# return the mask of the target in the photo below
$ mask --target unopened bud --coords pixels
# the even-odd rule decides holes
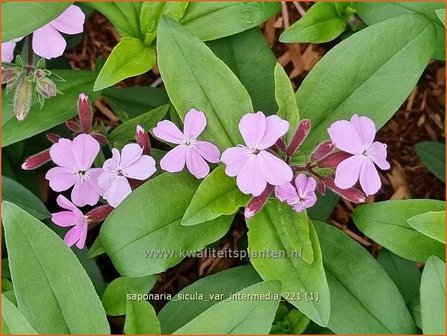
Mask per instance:
[[[323,180],[324,184],[329,188],[342,197],[347,200],[354,203],[363,203],[366,201],[366,197],[365,193],[358,189],[353,187],[348,189],[342,189],[336,186],[334,181],[332,177],[324,177]]]
[[[311,154],[311,161],[317,161],[325,157],[331,153],[335,147],[334,143],[330,140],[328,140],[318,144],[318,145]]]
[[[54,133],[47,133],[46,136],[49,141],[54,144],[55,143],[57,143],[61,137],[58,135]]]
[[[151,146],[149,136],[148,134],[142,126],[138,125],[137,124],[136,129],[135,138],[137,143],[143,150],[142,154],[147,155],[151,155]]]
[[[267,201],[270,195],[274,189],[274,186],[268,184],[265,190],[258,196],[252,198],[246,207],[244,211],[244,215],[247,219],[252,217],[256,214],[263,208]]]
[[[348,153],[341,151],[328,155],[319,161],[317,163],[318,167],[323,168],[336,168],[340,163],[341,162],[348,158],[352,156],[353,155]]]
[[[326,191],[326,186],[324,182],[325,181],[320,180],[317,185],[317,189],[320,194],[324,196]]]
[[[307,119],[303,119],[299,124],[296,129],[291,141],[286,150],[287,155],[293,155],[304,141],[308,135],[310,131],[311,127],[311,122]]]
[[[279,138],[276,143],[276,145],[280,150],[284,152],[285,150],[286,152],[286,145],[283,139]]]
[[[79,96],[78,103],[78,113],[80,122],[81,130],[84,133],[90,133],[92,128],[92,117],[93,119],[90,103],[88,97],[83,93],[82,92]]]
[[[81,127],[77,121],[73,120],[67,120],[65,123],[66,127],[73,132],[77,133],[81,131]]]
[[[106,144],[107,142],[107,137],[104,135],[100,133],[90,133],[90,135],[102,145]]]
[[[46,99],[49,98],[56,96],[57,92],[57,89],[55,83],[50,79],[46,77],[43,77],[39,78],[35,76],[36,80],[36,89],[37,93]]]
[[[113,211],[113,207],[107,204],[106,205],[102,205],[94,208],[91,210],[85,215],[89,224],[94,224],[99,223],[105,220],[109,214]]]
[[[51,161],[50,153],[50,149],[45,149],[47,150],[42,151],[27,158],[22,165],[21,168],[25,170],[34,170]]]
[[[14,104],[14,110],[16,117],[19,121],[23,121],[29,112],[31,107],[32,91],[32,83],[22,75],[18,81],[15,93],[14,101],[13,106]]]

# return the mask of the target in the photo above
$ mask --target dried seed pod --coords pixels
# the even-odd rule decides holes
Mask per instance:
[[[26,77],[22,75],[18,80],[15,92],[14,101],[13,103],[15,115],[19,121],[23,121],[29,112],[31,107],[32,91],[32,83]]]

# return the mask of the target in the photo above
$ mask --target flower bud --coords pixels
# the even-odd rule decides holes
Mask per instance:
[[[138,125],[137,124],[136,129],[135,138],[138,145],[143,148],[143,154],[146,155],[151,155],[151,146],[149,136],[142,126]]]
[[[99,223],[105,220],[109,214],[113,211],[113,207],[107,204],[106,205],[102,205],[94,208],[91,210],[85,215],[89,224],[94,224]]]
[[[248,219],[252,217],[256,214],[263,208],[267,201],[274,188],[272,185],[268,184],[265,190],[258,196],[252,198],[246,207],[244,213],[245,218]]]
[[[49,98],[56,96],[57,92],[57,89],[55,83],[50,79],[46,77],[43,77],[39,78],[35,75],[36,81],[36,89],[37,93],[46,99]]]
[[[318,167],[323,168],[335,168],[337,167],[339,163],[352,156],[353,155],[342,151],[340,151],[328,155],[319,161],[317,163]]]
[[[320,160],[325,157],[332,152],[335,147],[335,145],[330,139],[319,144],[318,145],[313,151],[311,155],[311,161],[316,161]]]
[[[16,117],[19,121],[23,121],[29,112],[31,107],[32,91],[32,83],[23,76],[19,78],[16,89],[14,99],[14,110]]]
[[[54,144],[55,143],[57,143],[61,137],[58,135],[54,133],[47,133],[46,136],[49,141]]]
[[[107,137],[104,135],[100,133],[96,133],[94,132],[89,134],[102,145],[106,144],[107,142]]]
[[[279,138],[276,143],[276,145],[281,151],[285,151],[286,149],[286,145],[283,139],[281,138]]]
[[[79,133],[81,131],[81,127],[77,121],[73,120],[67,120],[65,123],[66,127],[70,130],[75,133]]]
[[[21,168],[25,170],[34,170],[51,161],[50,153],[50,149],[47,149],[42,151],[27,158],[22,165]]]
[[[311,122],[307,119],[302,119],[296,129],[291,141],[286,150],[287,155],[293,155],[304,141],[308,135],[310,131],[311,127]]]
[[[361,191],[354,187],[347,189],[342,189],[336,186],[333,178],[331,177],[324,177],[323,181],[325,185],[343,198],[351,202],[356,203],[363,203],[366,201],[366,197],[365,193]]]
[[[324,196],[326,191],[326,187],[325,183],[321,180],[320,180],[317,185],[317,189],[320,194]]]
[[[90,133],[92,129],[92,119],[93,117],[91,108],[90,103],[88,97],[83,93],[82,92],[79,96],[78,103],[78,112],[81,129],[82,133]]]

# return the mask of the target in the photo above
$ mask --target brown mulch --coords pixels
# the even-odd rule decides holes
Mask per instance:
[[[367,201],[410,198],[422,198],[445,199],[445,185],[427,170],[416,155],[414,147],[418,142],[427,140],[445,142],[444,123],[445,97],[445,64],[440,62],[431,62],[410,96],[388,123],[378,132],[377,139],[387,144],[391,169],[382,173],[383,187],[381,192]],[[296,87],[318,61],[333,44],[312,45],[308,44],[285,45],[278,42],[278,37],[285,27],[296,21],[309,8],[309,3],[287,3],[279,15],[265,23],[262,29],[279,62],[283,66]],[[87,32],[81,45],[65,54],[73,68],[94,70],[98,56],[106,58],[119,38],[112,26],[101,14],[94,13],[87,22]],[[165,292],[175,294],[182,288],[199,278],[239,264],[239,260],[204,258],[186,260],[176,267],[161,275],[154,292],[159,293]],[[341,228],[365,246],[371,246],[367,239],[357,231],[352,223],[351,216],[354,205],[341,200],[331,215],[331,223]],[[220,249],[235,248],[244,241],[245,225],[237,222],[223,240]],[[125,80],[120,86],[150,85],[160,77],[155,69],[147,74]],[[96,105],[100,120],[111,125],[116,125],[116,118],[105,102],[101,101]],[[157,309],[164,303],[155,303]]]

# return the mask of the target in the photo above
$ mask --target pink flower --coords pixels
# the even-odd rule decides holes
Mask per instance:
[[[261,112],[245,114],[241,119],[239,125],[239,129],[242,135],[246,145],[240,145],[225,150],[220,160],[227,165],[225,171],[228,176],[237,176],[236,182],[240,190],[244,193],[256,196],[260,195],[266,187],[268,183],[275,186],[284,184],[290,181],[293,175],[291,168],[283,161],[279,157],[266,150],[275,144],[277,140],[287,132],[289,127],[289,123],[274,115],[267,117]]]
[[[204,131],[207,121],[204,113],[195,109],[191,109],[185,116],[184,123],[184,132],[182,133],[175,124],[170,121],[166,120],[159,122],[153,130],[153,134],[158,138],[171,143],[178,145],[168,152],[160,161],[160,165],[163,170],[170,172],[178,172],[183,170],[186,164],[189,171],[197,178],[203,178],[208,175],[210,169],[206,161],[213,163],[219,162],[220,153],[218,148],[213,144],[209,142],[197,140],[198,136]]]
[[[85,15],[79,7],[74,5],[71,5],[58,17],[44,26],[38,29],[33,33],[32,44],[33,51],[38,55],[44,58],[49,59],[57,57],[62,55],[66,47],[66,42],[61,33],[72,35],[77,34],[82,32],[85,19]]]
[[[299,174],[295,179],[295,186],[291,183],[287,183],[283,185],[275,187],[275,196],[282,202],[287,202],[295,211],[300,212],[315,205],[317,199],[315,191],[317,184],[315,179],[307,176],[303,174]]]
[[[67,233],[64,238],[64,242],[70,247],[76,243],[76,246],[80,249],[84,248],[87,235],[88,227],[87,219],[79,209],[63,195],[59,195],[56,200],[58,205],[64,209],[69,210],[52,214],[52,221],[57,225],[62,227],[66,227],[73,226]]]
[[[16,46],[16,42],[20,41],[23,37],[16,39],[15,39],[11,41],[5,42],[1,44],[1,60],[2,64],[4,62],[9,63],[13,61],[14,57],[14,51]]]
[[[104,193],[102,198],[106,199],[111,206],[116,207],[130,194],[132,190],[128,180],[128,178],[140,180],[145,180],[151,176],[156,171],[154,159],[147,155],[142,155],[143,149],[137,144],[127,144],[122,150],[121,154],[117,149],[113,148],[112,151],[113,157],[104,162],[103,168],[98,180],[98,184]]]
[[[334,122],[328,129],[329,136],[337,148],[352,155],[339,163],[336,169],[335,180],[335,185],[342,189],[348,189],[355,185],[359,179],[362,188],[367,195],[375,194],[381,188],[381,183],[379,175],[375,165],[384,170],[389,169],[390,166],[386,159],[387,154],[386,149],[386,145],[380,142],[374,141],[376,130],[374,122],[369,118],[364,116],[358,117],[355,113],[349,121],[343,120]]]
[[[85,134],[81,134],[75,137],[73,141],[63,138],[59,139],[57,143],[53,144],[50,149],[50,156],[52,160],[58,167],[51,168],[47,173],[45,177],[49,182],[50,186],[54,191],[59,192],[64,191],[74,186],[71,194],[72,202],[78,206],[94,205],[98,202],[101,192],[97,184],[98,177],[102,170],[99,168],[91,168],[96,157],[100,150],[100,145],[92,136]]]

